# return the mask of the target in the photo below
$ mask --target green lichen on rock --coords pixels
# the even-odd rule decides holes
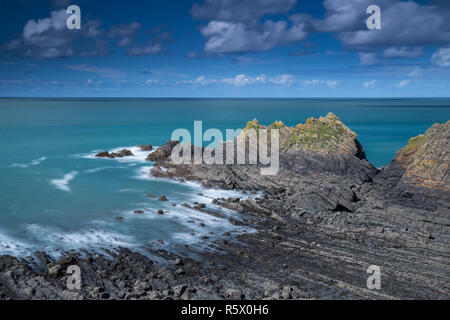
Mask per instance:
[[[285,124],[281,121],[276,121],[268,127],[271,129],[280,129],[285,127]]]
[[[261,127],[261,126],[258,120],[256,119],[255,119],[251,121],[248,121],[245,128],[244,129],[244,130],[248,130],[252,129],[256,130],[257,133]]]
[[[275,129],[279,130],[279,143],[280,151],[285,152],[291,151],[294,152],[309,151],[328,154],[332,152],[341,153],[347,153],[356,154],[360,150],[356,141],[356,134],[343,124],[335,114],[329,112],[325,117],[321,117],[317,119],[313,118],[309,118],[304,124],[299,124],[294,127],[288,127],[281,121],[276,121],[268,126],[261,125],[257,119],[248,122],[244,128],[242,134],[247,136],[251,130],[255,130],[258,138],[260,129],[267,129],[268,144],[271,144],[271,130]]]
[[[299,124],[292,129],[288,137],[288,143],[287,147],[288,149],[297,145],[309,150],[327,152],[336,150],[342,142],[349,138],[354,139],[356,138],[356,134],[349,129],[341,122],[337,116],[330,112],[326,117],[321,117],[318,119],[312,118],[308,118],[305,124]]]
[[[407,145],[397,153],[396,157],[389,167],[396,168],[401,168],[403,171],[401,181],[406,184],[430,188],[445,190],[450,190],[450,120],[442,124],[435,124],[430,128],[425,133],[410,139]]]
[[[418,148],[419,145],[421,145],[425,138],[425,135],[423,134],[421,134],[417,136],[410,139],[405,147],[406,150],[410,150]]]

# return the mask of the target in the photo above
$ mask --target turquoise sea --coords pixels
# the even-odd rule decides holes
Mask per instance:
[[[204,189],[193,183],[180,184],[150,177],[148,173],[151,163],[144,161],[147,154],[134,148],[135,156],[127,159],[97,159],[92,156],[98,151],[133,147],[139,144],[161,145],[169,139],[174,128],[186,128],[192,132],[194,120],[203,120],[203,129],[218,128],[225,134],[225,129],[235,129],[243,127],[247,121],[257,118],[262,124],[269,124],[276,120],[281,120],[288,125],[294,125],[311,117],[317,117],[333,112],[357,134],[369,160],[378,167],[388,165],[396,151],[405,145],[410,137],[424,132],[434,123],[450,120],[450,99],[135,99],[18,99],[2,98],[0,105],[0,254],[26,256],[37,250],[45,250],[57,256],[59,250],[79,249],[98,250],[123,246],[143,251],[147,247],[162,247],[182,251],[185,244],[198,248],[208,248],[203,236],[216,237],[226,231],[252,233],[251,229],[231,225],[227,220],[204,215],[180,206],[184,202],[202,201],[210,206],[211,197],[236,195],[235,192]],[[165,203],[146,197],[146,193],[166,195],[169,201]],[[214,208],[225,215],[238,217],[234,212]],[[155,214],[157,209],[167,210],[163,216]],[[144,210],[145,214],[135,215],[133,210]],[[116,216],[124,217],[124,221],[115,221]],[[173,202],[179,206],[170,207]],[[200,227],[202,221],[207,227]]]

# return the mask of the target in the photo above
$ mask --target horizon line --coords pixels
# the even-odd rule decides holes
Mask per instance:
[[[16,96],[0,96],[0,99],[450,99],[450,96],[442,96],[429,97],[425,96],[409,97],[359,97],[355,96],[343,97],[313,97],[315,96],[307,97],[191,97],[187,96],[165,97],[138,97],[126,96],[122,97],[94,96],[84,96],[86,97],[70,96],[59,97],[51,96],[41,96],[43,97],[35,96],[26,97]]]

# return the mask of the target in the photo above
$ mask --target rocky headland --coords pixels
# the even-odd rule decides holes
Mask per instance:
[[[0,257],[0,298],[9,299],[283,299],[450,299],[450,196],[449,187],[450,121],[434,125],[422,135],[411,139],[397,154],[389,166],[379,170],[368,161],[356,135],[332,113],[289,128],[280,121],[264,127],[256,120],[248,122],[242,134],[250,129],[275,128],[280,132],[280,169],[276,175],[260,175],[261,165],[242,165],[174,164],[170,156],[178,141],[170,141],[150,154],[148,160],[154,162],[150,175],[181,181],[197,181],[208,187],[239,190],[245,193],[262,192],[262,196],[212,199],[212,203],[185,204],[196,210],[216,214],[208,208],[211,204],[234,210],[242,215],[244,223],[256,229],[257,233],[235,236],[228,234],[210,243],[215,251],[195,252],[201,259],[194,259],[161,250],[149,249],[164,262],[157,263],[140,254],[121,248],[107,256],[82,252],[68,252],[66,258],[54,262],[44,253],[37,253],[36,257],[22,260],[7,256]],[[67,290],[65,269],[74,263],[81,268],[83,277],[82,290]],[[381,268],[381,290],[367,289],[367,268],[373,264]]]

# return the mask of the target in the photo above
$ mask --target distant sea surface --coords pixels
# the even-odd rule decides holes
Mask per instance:
[[[0,254],[26,256],[37,250],[46,251],[56,256],[61,250],[80,249],[100,251],[106,248],[127,247],[146,253],[145,249],[162,247],[183,252],[186,244],[199,249],[205,244],[204,236],[218,237],[226,231],[238,233],[254,231],[248,228],[234,226],[225,219],[217,218],[179,206],[184,202],[202,202],[226,216],[240,217],[233,212],[210,205],[212,197],[240,195],[236,192],[204,189],[195,183],[182,184],[150,177],[148,173],[151,163],[145,161],[148,152],[140,152],[135,146],[139,144],[161,145],[170,139],[173,129],[185,128],[193,132],[193,121],[203,120],[203,129],[216,128],[222,130],[242,128],[247,121],[257,118],[263,125],[279,120],[290,126],[303,122],[309,117],[319,117],[333,111],[350,129],[356,132],[370,162],[379,167],[388,165],[398,149],[402,148],[410,138],[424,132],[435,122],[442,123],[450,119],[450,99],[15,99],[5,98],[0,101]],[[93,156],[97,151],[129,148],[135,153],[135,157],[120,159],[98,159]],[[170,201],[164,202],[146,196],[147,193],[166,196]],[[165,215],[156,215],[158,208],[166,211]],[[134,210],[143,210],[144,214],[135,214]],[[122,221],[114,220],[117,216],[124,217]]]

